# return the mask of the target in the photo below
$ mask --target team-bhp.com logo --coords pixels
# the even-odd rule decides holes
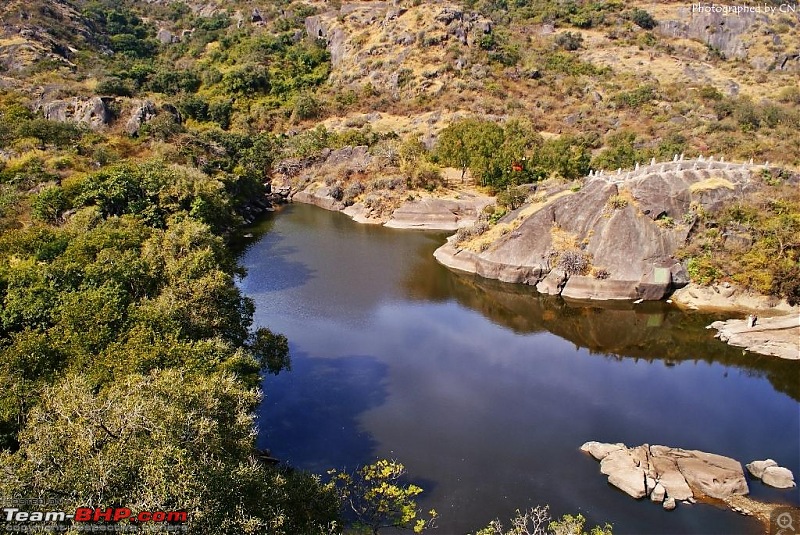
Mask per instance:
[[[65,511],[27,511],[12,507],[7,507],[2,510],[2,516],[6,523],[3,528],[12,532],[28,532],[34,526],[39,529],[46,525],[57,527],[68,527],[64,524],[71,524],[69,529],[79,531],[139,532],[144,531],[183,531],[188,518],[187,511],[142,511],[135,513],[129,508],[122,507],[114,508],[95,508],[85,507],[77,508],[73,514]],[[48,529],[48,531],[60,531],[57,529]],[[149,524],[148,529],[140,529]],[[96,529],[101,526],[107,529]]]

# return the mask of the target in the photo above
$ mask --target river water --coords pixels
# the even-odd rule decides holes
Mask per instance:
[[[800,365],[743,352],[716,341],[704,327],[716,317],[680,312],[663,303],[621,304],[605,307],[574,304],[536,294],[532,288],[512,286],[449,271],[435,262],[431,253],[445,239],[443,234],[359,225],[343,215],[304,205],[290,205],[261,223],[240,261],[248,271],[239,287],[256,302],[256,324],[286,334],[291,342],[292,371],[264,379],[265,397],[259,412],[259,444],[294,466],[321,473],[330,468],[351,468],[382,458],[397,459],[406,465],[410,478],[425,489],[419,505],[439,511],[438,534],[472,533],[496,518],[509,519],[517,509],[548,503],[555,515],[580,512],[592,523],[613,523],[615,533],[756,533],[760,527],[750,519],[707,505],[682,505],[670,513],[645,500],[636,501],[609,485],[597,462],[578,450],[585,441],[661,444],[724,454],[744,462],[770,457],[800,476]],[[798,505],[798,492],[770,489],[750,479],[751,496]]]

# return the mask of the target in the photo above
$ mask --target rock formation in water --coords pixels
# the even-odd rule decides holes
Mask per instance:
[[[673,289],[685,286],[689,279],[685,268],[674,254],[685,243],[699,210],[715,211],[731,200],[745,196],[761,187],[760,173],[768,170],[767,166],[700,159],[688,161],[676,157],[674,161],[644,166],[633,171],[590,174],[579,191],[553,196],[539,207],[523,207],[510,229],[478,252],[461,247],[454,237],[435,252],[436,259],[448,267],[507,282],[535,285],[540,292],[578,299],[633,299],[656,300],[664,298]]]
[[[601,472],[608,476],[608,482],[636,499],[649,496],[652,501],[662,503],[665,509],[673,509],[676,501],[691,503],[698,498],[709,497],[723,500],[734,495],[746,495],[749,491],[741,464],[736,460],[723,456],[695,450],[687,450],[656,445],[645,445],[629,448],[622,443],[610,444],[595,442],[586,442],[580,449],[600,461]]]

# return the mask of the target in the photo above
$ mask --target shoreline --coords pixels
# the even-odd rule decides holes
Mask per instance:
[[[386,218],[373,218],[366,216],[363,203],[356,203],[347,207],[327,195],[327,188],[321,187],[310,192],[306,189],[290,196],[291,202],[313,205],[331,211],[343,212],[356,223],[382,225],[390,228],[416,230],[453,231],[473,223],[483,206],[492,202],[490,197],[476,197],[466,200],[462,199],[429,197],[405,201]],[[611,292],[604,288],[605,281],[587,281],[588,277],[575,277],[575,281],[586,287],[581,298],[563,294],[565,282],[553,282],[550,273],[545,273],[538,267],[514,265],[492,262],[469,250],[455,248],[451,238],[433,252],[435,260],[449,269],[507,283],[532,286],[541,294],[558,294],[564,299],[584,301],[599,305],[623,301],[635,301],[638,281],[610,281],[616,283]],[[741,318],[748,313],[758,313],[765,318],[774,317],[785,318],[795,314],[800,321],[800,307],[788,305],[786,301],[742,291],[730,285],[724,286],[703,287],[690,283],[657,300],[665,301],[683,310],[708,313],[725,312]],[[750,333],[739,333],[731,338],[721,331],[717,335],[720,340],[756,353],[791,360],[800,360],[800,335],[794,344],[784,341],[779,350],[763,340],[765,329],[758,329]],[[734,318],[724,323],[744,321]]]

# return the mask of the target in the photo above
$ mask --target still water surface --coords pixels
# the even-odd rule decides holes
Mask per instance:
[[[662,303],[624,304],[604,308],[539,296],[532,290],[455,273],[437,264],[431,253],[445,238],[440,234],[358,225],[344,215],[302,205],[290,205],[263,222],[241,260],[249,272],[239,285],[256,303],[256,323],[288,335],[292,353],[292,371],[264,380],[265,398],[259,412],[259,445],[292,465],[320,473],[332,467],[350,468],[385,457],[403,461],[412,479],[426,489],[420,506],[440,512],[439,534],[462,534],[477,530],[495,518],[508,519],[518,509],[549,503],[554,514],[581,512],[593,523],[612,522],[615,533],[754,533],[760,528],[749,519],[706,505],[681,505],[671,513],[647,501],[636,501],[607,484],[597,462],[578,451],[584,441],[661,444],[724,454],[745,462],[769,457],[800,475],[800,367],[795,363],[749,354],[717,342],[704,327],[715,317],[680,312]],[[798,491],[777,491],[750,480],[753,497],[799,504]]]

